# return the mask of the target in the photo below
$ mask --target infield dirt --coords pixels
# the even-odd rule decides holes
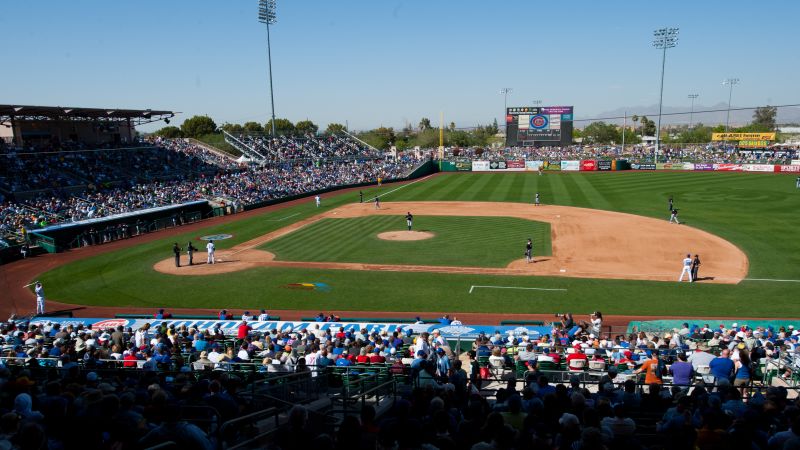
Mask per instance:
[[[699,254],[703,262],[700,273],[703,282],[737,284],[747,275],[748,259],[740,249],[722,238],[695,228],[646,217],[609,211],[560,206],[536,206],[518,203],[464,202],[387,202],[378,211],[368,204],[349,204],[317,215],[216,253],[218,263],[209,265],[204,262],[191,266],[175,267],[173,258],[167,258],[155,264],[153,269],[166,274],[198,276],[231,272],[260,266],[352,270],[452,273],[529,276],[534,275],[587,278],[676,281],[680,273],[682,260],[688,253]],[[403,225],[406,210],[418,215],[447,216],[476,216],[513,217],[551,223],[552,256],[536,257],[534,263],[526,263],[524,259],[515,260],[503,268],[292,261],[277,261],[272,253],[256,249],[261,245],[324,218],[349,218],[373,215],[397,215],[399,227]],[[205,253],[197,253],[195,260],[205,260]],[[524,249],[524,242],[520,242],[520,256]]]

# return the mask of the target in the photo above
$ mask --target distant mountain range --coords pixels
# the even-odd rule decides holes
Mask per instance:
[[[601,120],[607,123],[623,124],[622,118],[627,112],[628,124],[632,124],[631,119],[632,114],[647,116],[649,119],[656,120],[658,116],[658,104],[647,106],[622,107],[587,117],[576,114],[576,127],[582,128],[592,122]],[[721,102],[714,105],[694,105],[693,124],[702,123],[708,125],[724,124],[726,120],[727,103]],[[690,115],[688,106],[675,107],[664,106],[662,112],[662,125],[689,125]],[[778,109],[777,124],[800,123],[800,107],[784,107]],[[732,109],[730,113],[730,126],[737,126],[745,125],[751,122],[754,109],[736,110]],[[731,108],[738,108],[735,104]],[[701,111],[715,111],[705,113]],[[608,119],[618,117],[620,119]]]

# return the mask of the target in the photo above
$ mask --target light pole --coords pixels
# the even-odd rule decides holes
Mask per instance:
[[[729,121],[731,105],[732,93],[733,86],[739,84],[740,80],[737,78],[729,78],[722,81],[723,86],[729,86],[729,97],[727,113],[726,118],[726,134],[729,129]]]
[[[695,99],[699,97],[699,94],[689,94],[688,97],[691,101],[690,118],[690,122],[689,129],[691,129],[693,125],[693,107]]]
[[[503,115],[505,116],[507,113],[507,98],[508,94],[512,92],[514,88],[502,88],[499,93],[504,95],[504,110]]]
[[[267,31],[268,51],[269,76],[270,88],[271,112],[272,119],[271,122],[271,135],[275,137],[275,114],[271,60],[270,31],[270,25],[276,24],[276,0],[259,0],[258,19],[260,23],[266,24]]]
[[[660,136],[662,113],[664,75],[665,67],[666,49],[675,47],[677,44],[679,28],[662,28],[654,31],[654,35],[653,46],[658,49],[662,49],[662,62],[659,112],[656,137],[656,145],[654,155],[654,163],[657,163],[658,153],[660,146]]]

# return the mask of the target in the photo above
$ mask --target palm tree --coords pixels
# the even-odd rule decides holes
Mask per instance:
[[[640,119],[639,116],[634,114],[631,118],[631,119],[634,123],[634,134],[636,131],[636,124],[639,120]]]

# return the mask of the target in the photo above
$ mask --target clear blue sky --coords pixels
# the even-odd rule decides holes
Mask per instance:
[[[658,103],[661,53],[650,45],[654,28],[680,26],[679,46],[668,51],[664,105],[688,107],[687,93],[699,93],[698,106],[727,102],[727,90],[719,83],[728,76],[742,79],[734,92],[734,106],[799,102],[800,55],[796,30],[800,4],[796,1],[564,1],[384,1],[278,0],[278,23],[271,28],[276,115],[296,121],[308,118],[323,127],[330,122],[348,122],[352,130],[417,123],[425,115],[438,125],[439,112],[462,128],[503,117],[501,87],[512,87],[509,105],[524,105],[537,98],[550,105],[575,105],[576,118],[588,117],[623,106],[644,106]],[[183,112],[182,118],[206,113],[218,122],[267,121],[269,109],[265,26],[256,21],[257,0],[141,0],[137,2],[70,0],[5,1],[0,19],[4,37],[0,103],[73,106],[169,109]]]

